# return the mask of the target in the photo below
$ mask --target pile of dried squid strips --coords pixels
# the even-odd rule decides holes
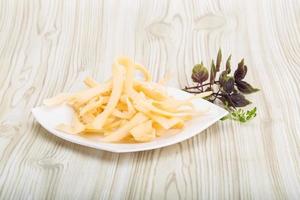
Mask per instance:
[[[195,109],[191,101],[195,98],[200,98],[204,95],[198,95],[186,100],[177,100],[168,95],[162,84],[152,82],[150,74],[142,65],[135,63],[127,57],[120,57],[112,64],[112,78],[104,83],[98,83],[89,76],[83,81],[88,88],[82,91],[71,93],[63,93],[49,99],[44,100],[45,106],[51,106],[66,103],[73,108],[75,112],[71,124],[60,124],[55,128],[61,131],[72,134],[83,134],[94,133],[103,135],[103,141],[110,142],[147,142],[164,135],[168,129],[180,129],[184,126],[184,122],[199,114]],[[135,73],[137,70],[143,74],[144,80],[139,80],[135,79]]]

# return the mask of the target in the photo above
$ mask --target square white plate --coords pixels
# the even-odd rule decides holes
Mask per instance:
[[[52,107],[39,107],[33,108],[32,112],[37,121],[47,130],[51,133],[63,139],[77,144],[107,151],[121,153],[142,151],[160,148],[181,142],[194,136],[198,134],[216,122],[228,113],[227,111],[205,100],[201,99],[194,99],[193,103],[197,109],[202,110],[207,110],[206,114],[199,117],[196,117],[191,120],[186,122],[184,128],[178,131],[174,135],[174,131],[170,131],[166,136],[158,138],[150,142],[144,143],[133,143],[129,144],[111,143],[106,143],[100,140],[102,136],[98,135],[84,136],[68,134],[57,130],[55,128],[58,124],[63,123],[69,123],[71,120],[73,112],[72,108],[68,107],[67,105],[63,105]],[[180,100],[188,98],[192,96],[192,94],[187,93],[176,88],[167,88],[168,94]]]

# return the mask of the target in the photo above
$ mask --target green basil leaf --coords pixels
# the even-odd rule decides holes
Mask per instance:
[[[218,51],[216,62],[216,71],[219,72],[220,71],[220,67],[222,59],[222,53],[220,48]]]
[[[213,85],[215,80],[216,74],[217,73],[215,63],[214,65],[214,61],[213,59],[211,63],[210,76],[210,84],[212,84]]]
[[[199,64],[195,65],[192,72],[192,76],[191,77],[194,82],[202,84],[203,82],[207,80],[209,75],[208,76],[208,71],[206,67],[205,67],[202,62],[201,64]]]
[[[230,64],[231,60],[231,55],[230,55],[227,60],[226,63],[226,71],[228,75],[231,71],[231,62]]]

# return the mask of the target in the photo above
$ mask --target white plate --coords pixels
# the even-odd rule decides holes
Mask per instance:
[[[216,122],[221,118],[227,114],[227,111],[205,100],[201,99],[197,99],[192,101],[197,109],[202,110],[208,109],[204,116],[196,117],[186,123],[184,128],[179,131],[175,134],[171,132],[166,136],[158,138],[153,141],[145,143],[124,144],[112,143],[106,143],[101,141],[101,136],[93,135],[94,136],[85,137],[78,135],[73,135],[62,132],[55,129],[56,125],[60,123],[66,123],[70,122],[73,112],[71,108],[66,105],[57,106],[53,107],[37,107],[32,110],[34,116],[39,123],[47,130],[51,133],[63,139],[77,144],[107,151],[120,153],[141,151],[155,149],[163,147],[181,142],[198,134]],[[168,94],[178,99],[185,99],[193,95],[190,94],[175,88],[167,88]]]

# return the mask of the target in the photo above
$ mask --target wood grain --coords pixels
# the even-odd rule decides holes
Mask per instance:
[[[86,1],[54,0],[50,1],[28,0],[0,0],[0,199],[300,199],[300,108],[299,104],[300,92],[299,82],[300,72],[300,1],[292,0],[265,1],[211,0],[166,1],[168,0]],[[115,154],[83,147],[66,142],[49,134],[35,122],[30,111],[35,106],[40,105],[43,99],[62,91],[72,90],[74,82],[89,73],[101,81],[111,74],[110,67],[113,59],[120,55],[127,55],[146,65],[156,81],[167,73],[172,73],[172,79],[169,84],[176,87],[182,87],[189,83],[192,66],[202,60],[208,64],[220,46],[226,56],[232,53],[234,63],[243,56],[250,69],[248,80],[254,83],[262,91],[250,97],[258,108],[258,115],[251,123],[241,124],[231,121],[219,122],[199,135],[182,143],[156,150],[130,154]]]

